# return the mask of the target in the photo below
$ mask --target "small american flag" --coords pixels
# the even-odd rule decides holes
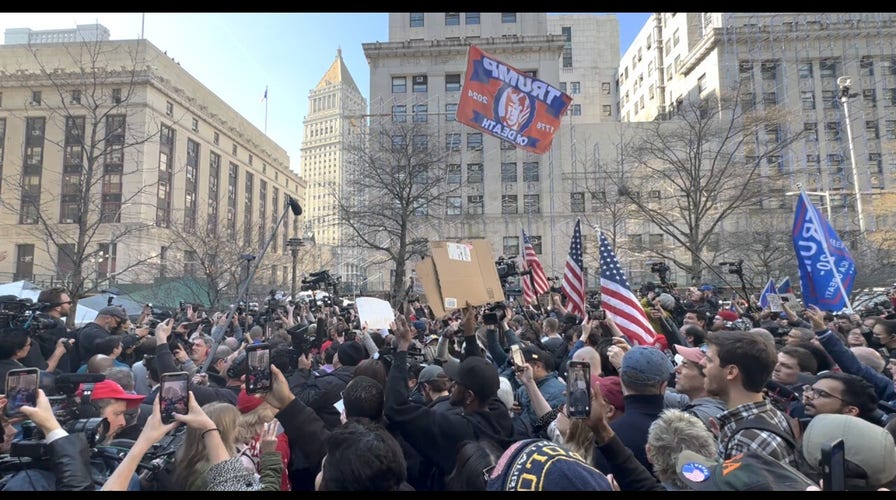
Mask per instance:
[[[583,268],[582,247],[582,241],[580,225],[580,220],[577,220],[571,242],[562,285],[562,289],[568,300],[568,312],[576,314],[582,318],[585,314],[585,288]]]
[[[550,288],[546,275],[528,235],[521,228],[523,241],[523,257],[522,262],[523,274],[521,277],[522,281],[523,299],[525,304],[532,304],[536,303],[537,296],[547,292]],[[524,272],[531,271],[527,274]]]
[[[654,345],[657,339],[657,335],[650,323],[643,308],[631,290],[624,274],[620,268],[617,258],[603,232],[599,234],[600,244],[600,263],[601,271],[600,275],[602,302],[601,306],[612,319],[623,334],[636,345]]]

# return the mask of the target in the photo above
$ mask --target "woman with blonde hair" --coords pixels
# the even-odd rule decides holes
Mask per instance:
[[[202,434],[202,429],[188,427],[185,432],[184,441],[177,451],[175,457],[175,471],[172,478],[172,485],[174,489],[184,491],[205,491],[207,487],[207,471],[211,465]],[[202,406],[203,410],[214,423],[221,437],[231,456],[235,456],[237,452],[236,447],[240,414],[239,410],[231,403],[215,401]]]

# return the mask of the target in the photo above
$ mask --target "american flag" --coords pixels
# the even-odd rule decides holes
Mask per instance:
[[[613,251],[607,239],[601,231],[599,236],[600,242],[600,274],[602,307],[608,316],[612,318],[619,330],[633,343],[637,345],[654,345],[657,339],[657,335],[648,319],[644,310],[630,288],[626,278]]]
[[[536,303],[537,296],[547,292],[550,288],[550,286],[543,268],[537,257],[535,250],[530,239],[521,227],[523,243],[523,255],[522,266],[524,273],[522,276],[522,286],[524,303],[532,304]],[[525,271],[532,271],[526,275]]]
[[[585,312],[584,306],[585,302],[585,288],[583,268],[582,249],[582,240],[580,226],[580,220],[577,220],[571,242],[562,285],[562,289],[567,298],[568,302],[567,310],[584,318]]]

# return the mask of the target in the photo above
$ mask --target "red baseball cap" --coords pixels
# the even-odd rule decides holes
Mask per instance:
[[[685,359],[693,363],[698,364],[706,357],[705,349],[698,347],[687,347],[679,345],[675,345],[675,353],[681,355]]]
[[[112,380],[104,380],[95,384],[91,393],[91,400],[108,399],[115,399],[127,401],[127,409],[133,409],[139,406],[145,400],[145,396],[138,394],[127,393],[118,383]],[[83,393],[84,383],[79,388],[76,394],[80,397]]]

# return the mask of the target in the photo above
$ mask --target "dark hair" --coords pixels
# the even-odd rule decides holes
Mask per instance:
[[[841,398],[848,403],[857,407],[859,411],[858,416],[875,424],[880,426],[880,422],[872,419],[872,415],[877,409],[878,398],[874,387],[868,382],[862,378],[856,375],[840,372],[824,372],[817,376],[816,381],[824,379],[830,379],[838,381],[843,385],[843,390]]]
[[[708,312],[705,308],[697,307],[689,307],[685,309],[685,314],[689,313],[693,313],[699,321],[702,321],[705,325],[707,321]]]
[[[346,418],[365,418],[375,422],[381,420],[383,416],[384,404],[384,392],[383,385],[371,378],[363,375],[359,376],[355,375],[348,383],[342,393]]]
[[[333,342],[327,348],[324,352],[323,357],[325,364],[332,364],[334,358],[338,350],[339,343]]]
[[[452,491],[486,491],[486,482],[483,471],[496,464],[504,451],[491,440],[481,439],[476,441],[468,440],[461,443],[456,458],[454,468],[446,478],[445,489]]]
[[[20,350],[26,346],[28,341],[28,331],[19,327],[12,327],[0,329],[0,360],[10,359]],[[0,389],[5,391],[5,386]],[[5,381],[0,381],[1,385]],[[36,345],[31,348],[37,348]]]
[[[93,354],[102,354],[110,357],[114,350],[122,345],[122,338],[119,336],[114,335],[96,340],[93,345]]]
[[[355,368],[353,373],[353,377],[366,376],[376,381],[385,387],[388,373],[385,363],[380,359],[367,358],[361,361]]]
[[[882,319],[877,319],[872,327],[872,329],[877,326],[880,325],[884,327],[888,335],[896,335],[896,320],[889,319],[885,319],[881,318]]]
[[[796,344],[790,344],[804,349],[810,352],[814,358],[816,363],[816,373],[830,370],[834,368],[835,364],[830,357],[830,356],[825,349],[811,342],[805,342],[801,341]]]
[[[799,370],[802,372],[807,372],[815,375],[818,371],[817,366],[817,362],[813,354],[807,349],[801,346],[791,345],[786,345],[780,349],[779,353],[787,355],[793,358],[797,361]]]
[[[69,294],[68,290],[63,287],[53,287],[48,289],[41,291],[37,299],[38,303],[50,304],[45,308],[41,310],[45,311],[57,307],[61,304],[61,296],[64,294]]]
[[[407,466],[403,451],[395,438],[381,425],[361,420],[349,421],[335,428],[329,435],[326,442],[326,456],[322,465],[320,489],[324,491],[395,491],[402,488],[407,478]]]
[[[690,336],[694,339],[693,343],[693,347],[698,347],[704,343],[706,338],[706,331],[702,328],[697,325],[689,324],[683,330],[683,335]]]
[[[721,330],[707,332],[707,343],[716,347],[720,366],[736,365],[741,375],[743,388],[749,392],[758,393],[762,392],[772,373],[777,362],[777,353],[772,342],[766,340],[765,336],[753,331],[738,331]]]

